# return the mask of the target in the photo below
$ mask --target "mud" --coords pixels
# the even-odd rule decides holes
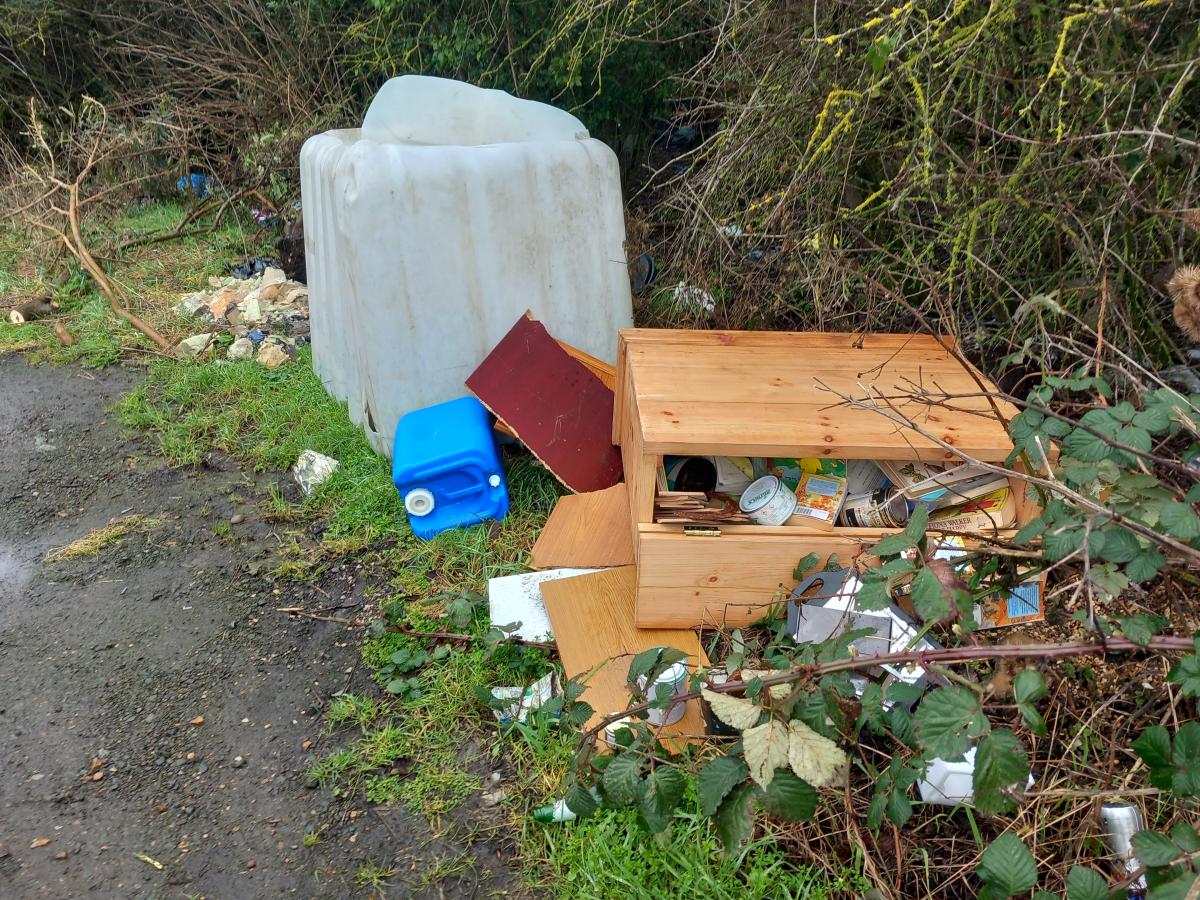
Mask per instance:
[[[276,608],[343,606],[336,615],[354,617],[367,581],[361,570],[346,564],[311,586],[271,578],[283,528],[264,520],[259,504],[275,477],[253,476],[224,458],[197,469],[170,469],[145,439],[122,430],[109,407],[137,377],[129,371],[29,368],[19,355],[0,357],[0,580],[0,898],[225,898],[394,896],[463,897],[522,894],[499,840],[476,815],[471,838],[433,837],[426,821],[405,811],[338,800],[306,779],[309,762],[344,739],[321,734],[321,710],[338,690],[376,691],[359,662],[360,630],[334,623],[291,619]],[[88,558],[46,563],[46,554],[121,515],[157,516],[162,522]],[[356,886],[355,875],[368,860],[398,872],[382,888]],[[450,880],[430,879],[439,859],[466,854],[469,871]],[[320,832],[321,842],[306,847],[305,833]]]

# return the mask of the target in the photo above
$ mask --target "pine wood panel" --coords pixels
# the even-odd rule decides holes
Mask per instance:
[[[980,389],[968,371],[931,336],[752,332],[689,332],[633,329],[620,332],[618,388],[625,395],[616,412],[628,420],[636,412],[645,453],[708,453],[734,455],[803,455],[873,459],[952,459],[941,447],[909,430],[900,428],[874,411],[840,406],[839,393],[861,398],[869,393],[898,396],[918,384],[939,392],[978,393]],[[974,397],[955,402],[966,411],[951,411],[895,400],[897,408],[964,453],[991,461],[1002,460],[1012,448],[1004,424],[994,418],[987,397]],[[1001,403],[1005,416],[1016,410]]]
[[[542,595],[553,629],[564,671],[569,678],[581,675],[604,663],[590,679],[582,698],[596,710],[589,727],[605,716],[626,708],[632,699],[626,685],[626,677],[632,655],[655,646],[673,647],[689,654],[689,666],[707,665],[697,634],[689,629],[638,629],[633,625],[636,567],[626,566],[581,576],[542,583]],[[705,731],[698,703],[692,700],[680,722],[662,728],[663,734],[701,736]]]
[[[740,529],[731,533],[723,529],[721,537],[693,537],[661,530],[663,526],[651,526],[640,533],[636,620],[637,628],[659,628],[713,626],[744,627],[762,616],[773,603],[783,603],[796,582],[793,577],[794,566],[809,553],[816,553],[822,562],[833,552],[842,566],[851,566],[876,541],[856,536],[829,534],[759,534]]]
[[[631,514],[625,484],[618,484],[605,490],[564,496],[559,499],[532,549],[530,563],[533,569],[567,567],[599,567],[632,565],[635,561],[634,545],[630,527]]]

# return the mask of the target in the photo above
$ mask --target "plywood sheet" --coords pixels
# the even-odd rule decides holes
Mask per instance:
[[[530,565],[536,569],[547,569],[565,566],[600,567],[631,565],[635,562],[630,522],[630,510],[626,486],[622,483],[601,491],[564,496],[558,500],[532,550]]]
[[[623,414],[629,416],[633,399],[646,453],[708,453],[732,455],[807,455],[857,459],[924,459],[936,461],[954,457],[940,446],[872,410],[845,406],[841,398],[889,397],[903,413],[961,452],[989,461],[1002,461],[1013,447],[1004,424],[996,418],[975,379],[979,373],[967,369],[931,335],[918,335],[695,331],[632,329],[620,332],[618,390],[629,388],[622,401]],[[956,411],[907,400],[903,397],[919,387],[934,392],[974,395],[954,400]],[[1003,415],[1010,418],[1017,410],[998,400]],[[984,388],[993,392],[995,387],[983,379]]]
[[[531,450],[566,487],[577,492],[600,490],[620,482],[622,474],[620,452],[611,444],[611,425],[613,414],[613,391],[584,365],[564,350],[540,323],[523,315],[466,381],[466,386]]]
[[[608,660],[590,679],[583,697],[596,711],[589,727],[605,716],[626,708],[631,700],[625,680],[632,656],[651,647],[668,646],[688,653],[690,666],[707,664],[696,632],[685,629],[637,629],[633,625],[636,567],[626,566],[577,577],[545,582],[542,586],[544,602],[551,621],[564,671],[570,677],[582,675]],[[683,719],[662,729],[664,735],[704,735],[704,725],[698,702],[690,701]]]

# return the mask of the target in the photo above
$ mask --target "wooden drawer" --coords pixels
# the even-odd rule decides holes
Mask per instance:
[[[636,627],[744,626],[761,617],[774,602],[784,602],[794,585],[793,570],[799,561],[812,552],[823,562],[834,553],[842,565],[850,565],[864,555],[864,550],[878,541],[880,531],[844,529],[865,534],[802,533],[799,529],[752,526],[725,526],[718,537],[685,535],[678,526],[644,525],[639,527]]]
[[[817,567],[824,566],[832,553],[840,566],[861,568],[878,562],[868,551],[888,532],[877,529],[838,528],[831,532],[819,532],[793,527],[721,526],[719,536],[685,534],[679,526],[640,525],[638,543],[639,558],[635,623],[639,628],[742,627],[762,617],[773,604],[785,602],[796,582],[793,575],[796,564],[810,553],[818,557]],[[1012,537],[1012,530],[999,533],[999,537]]]

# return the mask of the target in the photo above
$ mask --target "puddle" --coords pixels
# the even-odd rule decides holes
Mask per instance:
[[[16,600],[20,594],[23,587],[29,580],[32,573],[30,567],[24,564],[18,554],[18,548],[12,545],[0,543],[0,608]]]

